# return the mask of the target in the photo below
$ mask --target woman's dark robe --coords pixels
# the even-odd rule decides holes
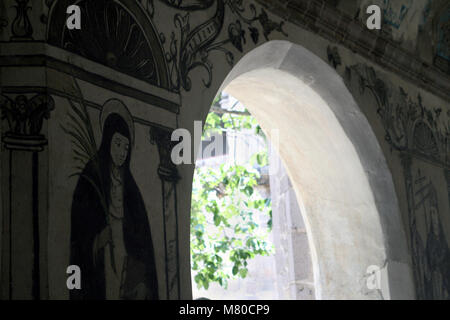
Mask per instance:
[[[95,189],[86,177],[87,176],[99,186],[99,175],[95,173],[93,161],[90,161],[85,167],[74,191],[71,214],[71,246],[70,261],[71,265],[78,265],[81,270],[81,290],[73,289],[70,293],[71,299],[101,300],[106,298],[105,271],[105,263],[112,263],[105,260],[104,249],[99,250],[94,263],[94,255],[93,248],[95,237],[100,234],[107,224],[106,216],[99,197]],[[130,293],[139,283],[145,284],[147,291],[147,299],[158,299],[158,288],[152,240],[150,229],[143,200],[139,190],[129,170],[124,170],[124,201],[123,234],[127,257],[127,274],[125,282],[125,291],[129,293],[127,298],[133,299]],[[101,170],[105,176],[109,170]]]

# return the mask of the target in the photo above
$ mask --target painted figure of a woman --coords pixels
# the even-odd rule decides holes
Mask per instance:
[[[71,299],[158,299],[158,290],[153,245],[146,209],[139,189],[130,170],[130,161],[134,136],[134,128],[132,119],[126,107],[119,100],[110,100],[104,105],[101,117],[102,131],[102,140],[96,156],[87,163],[80,176],[74,192],[71,213],[71,264],[80,266],[81,272],[81,290],[71,290]]]

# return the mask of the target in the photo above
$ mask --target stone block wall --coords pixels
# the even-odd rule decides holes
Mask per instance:
[[[283,164],[276,152],[270,152],[270,166],[277,169],[270,176],[270,183],[272,203],[273,225],[273,234],[275,250],[275,260],[277,276],[277,288],[280,299],[305,300],[315,299],[313,272],[306,230],[294,190]]]

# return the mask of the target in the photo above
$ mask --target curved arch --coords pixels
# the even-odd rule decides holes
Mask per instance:
[[[93,1],[87,2],[83,0],[72,1],[68,0],[59,0],[54,3],[50,9],[47,33],[47,40],[51,44],[73,52],[127,74],[166,89],[171,89],[167,64],[158,33],[147,14],[135,0],[109,0],[106,5],[101,3],[97,4]],[[82,12],[82,25],[92,30],[83,30],[84,37],[79,36],[80,31],[76,30],[72,34],[66,27],[66,10],[68,6],[73,4],[80,5]],[[104,41],[99,45],[95,45],[97,40]],[[97,18],[103,19],[103,23],[98,23]],[[94,23],[87,23],[90,19]],[[103,8],[103,12],[97,10]]]
[[[284,162],[296,193],[307,229],[313,263],[316,295],[320,299],[359,299],[414,298],[411,262],[392,177],[379,144],[366,119],[338,74],[321,59],[302,47],[285,41],[271,41],[250,52],[233,68],[221,87],[245,104],[270,138],[274,129],[279,131],[280,141],[278,151]],[[381,290],[371,290],[368,286],[368,270],[373,270],[373,266],[378,266],[381,274]]]

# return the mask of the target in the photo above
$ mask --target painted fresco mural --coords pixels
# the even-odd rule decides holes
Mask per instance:
[[[270,9],[252,1],[230,0],[107,0],[91,1],[47,0],[38,2],[27,0],[0,0],[0,45],[31,44],[34,51],[19,59],[5,50],[0,57],[0,65],[5,71],[0,93],[0,107],[2,116],[1,177],[1,297],[5,299],[35,299],[58,298],[87,299],[182,299],[180,223],[181,174],[170,158],[172,146],[171,134],[179,125],[183,109],[197,107],[183,104],[183,96],[194,89],[213,90],[219,68],[230,70],[245,52],[274,38],[293,39],[287,20],[271,13]],[[407,203],[406,225],[413,262],[417,297],[423,299],[450,299],[450,118],[448,105],[424,105],[419,91],[395,86],[372,67],[339,56],[339,44],[331,42],[321,54],[349,82],[356,82],[355,96],[372,95],[378,119],[384,131],[379,143],[387,144],[393,153],[386,156],[401,160],[403,171],[395,176],[401,178]],[[449,70],[449,6],[438,14],[424,13],[422,25],[434,20],[434,62],[444,73]],[[398,30],[408,14],[412,14],[412,1],[405,1],[400,5],[384,0],[385,22]],[[68,276],[54,265],[78,264],[85,270],[81,291],[69,292],[62,284]],[[68,3],[79,5],[86,19],[85,32],[68,31],[64,26]],[[36,52],[44,41],[51,45],[51,50]],[[305,13],[304,21],[311,26],[316,21]],[[23,67],[24,73],[6,71],[17,66]],[[37,68],[46,68],[46,72],[40,73]]]
[[[71,298],[96,299],[158,299],[158,287],[152,238],[147,219],[147,214],[141,193],[130,170],[130,162],[134,144],[134,126],[131,114],[121,100],[111,99],[104,104],[100,118],[102,131],[102,139],[99,147],[96,145],[90,118],[85,106],[79,107],[71,103],[73,112],[69,126],[64,131],[72,138],[74,158],[82,167],[74,174],[79,177],[73,195],[71,213],[71,235],[70,264],[79,266],[84,272],[81,290],[71,290]]]

